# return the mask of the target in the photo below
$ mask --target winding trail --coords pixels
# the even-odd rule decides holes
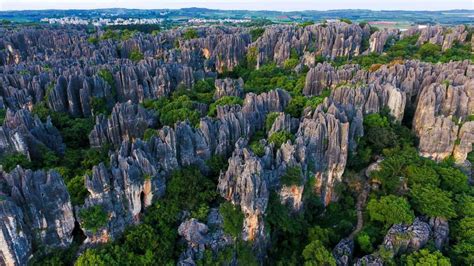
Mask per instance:
[[[370,191],[370,185],[365,177],[365,173],[364,175],[363,181],[363,188],[360,194],[358,195],[357,200],[356,206],[357,216],[357,223],[356,227],[353,231],[349,236],[348,239],[353,239],[362,229],[364,224],[363,215],[363,211],[365,207],[368,195]]]

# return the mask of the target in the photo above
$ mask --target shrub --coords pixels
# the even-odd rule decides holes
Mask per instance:
[[[296,96],[292,98],[289,103],[285,109],[285,112],[289,114],[293,117],[298,118],[300,117],[304,108],[306,104],[306,100],[305,97],[301,96]]]
[[[268,114],[267,114],[265,122],[265,129],[268,133],[269,132],[275,121],[280,114],[281,113],[276,112],[272,112]]]
[[[318,240],[315,240],[309,244],[305,247],[302,253],[304,260],[305,258],[305,264],[303,265],[317,265],[332,266],[336,266],[336,262],[331,252],[327,250],[325,246]]]
[[[202,204],[211,202],[216,198],[217,194],[215,189],[215,185],[212,180],[202,175],[200,171],[195,167],[188,167],[173,171],[167,184],[167,191],[168,199],[177,204],[182,209],[192,211]]]
[[[445,266],[449,266],[451,265],[450,260],[449,258],[444,257],[442,253],[439,251],[430,252],[428,249],[422,249],[418,251],[416,251],[408,255],[403,255],[401,260],[403,261],[403,265],[411,266],[420,265],[432,265]]]
[[[225,202],[220,205],[219,211],[223,219],[223,228],[224,232],[225,232],[236,238],[240,235],[243,226],[244,216],[240,209],[229,202]]]
[[[129,59],[133,61],[133,62],[137,62],[144,59],[144,57],[143,52],[142,54],[138,48],[136,48],[132,50],[129,56]]]
[[[294,69],[298,64],[299,62],[299,60],[295,58],[290,58],[286,60],[285,60],[283,64],[284,68],[290,70]]]
[[[432,167],[428,166],[423,166],[411,165],[406,168],[406,176],[408,180],[408,184],[411,186],[419,184],[422,185],[428,185],[437,186],[441,183],[440,182],[438,175],[434,169]]]
[[[210,106],[208,114],[210,116],[215,116],[217,113],[217,106],[234,105],[234,104],[241,105],[243,104],[243,100],[241,98],[234,96],[224,96],[212,104]]]
[[[107,69],[100,69],[98,72],[98,76],[102,78],[105,81],[113,88],[115,87],[115,81],[113,76],[111,72]]]
[[[350,19],[344,18],[340,18],[342,19],[338,19],[342,22],[344,22],[348,24],[352,24],[352,21]]]
[[[157,130],[151,128],[147,128],[144,133],[143,138],[145,141],[149,141],[152,137],[154,137],[158,136],[158,134]]]
[[[288,167],[285,173],[280,179],[281,184],[286,186],[299,185],[303,182],[302,177],[301,167],[297,166],[293,166],[295,167]]]
[[[272,134],[268,139],[269,142],[273,144],[274,144],[276,149],[280,148],[282,144],[287,142],[289,140],[294,141],[294,136],[290,132],[283,130],[284,131],[279,131]]]
[[[265,30],[264,28],[255,28],[251,30],[250,29],[250,33],[252,40],[252,42],[254,42],[260,37],[264,34]]]
[[[373,247],[371,239],[369,235],[365,232],[362,232],[358,234],[356,240],[359,247],[361,251],[367,254],[373,252]]]
[[[0,161],[0,165],[2,165],[4,171],[9,172],[15,168],[18,165],[23,166],[21,167],[30,169],[34,167],[33,163],[23,154],[19,153],[13,153],[15,154],[10,154],[4,155],[4,156]]]
[[[210,175],[213,176],[217,177],[223,169],[224,171],[227,169],[228,163],[226,157],[219,155],[212,155],[210,159],[206,161],[206,165],[210,168]]]
[[[259,141],[261,140],[255,140],[251,142],[249,146],[252,151],[256,156],[261,157],[265,155],[265,146]]]
[[[84,228],[93,232],[94,233],[96,233],[98,229],[99,229],[107,224],[108,219],[108,215],[105,211],[102,205],[96,205],[89,207],[90,208],[80,210],[79,215],[81,219],[81,222]]]
[[[194,39],[199,37],[197,31],[194,29],[189,29],[185,31],[183,36],[185,40],[189,40]]]
[[[91,102],[91,108],[94,114],[95,115],[102,114],[107,115],[109,112],[105,98],[92,97]]]

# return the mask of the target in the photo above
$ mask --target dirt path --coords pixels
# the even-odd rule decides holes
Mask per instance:
[[[363,188],[361,192],[357,198],[356,208],[357,214],[357,223],[356,227],[353,232],[349,235],[349,239],[353,239],[361,230],[362,229],[364,224],[363,215],[363,211],[365,207],[368,195],[370,191],[370,186],[366,179],[364,177],[363,182]]]

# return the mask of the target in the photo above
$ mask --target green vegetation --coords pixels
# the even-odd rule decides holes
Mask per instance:
[[[282,130],[284,131],[279,131],[272,134],[268,139],[269,142],[273,144],[274,144],[276,149],[280,148],[282,144],[286,143],[289,140],[294,141],[294,135],[287,131],[286,131]]]
[[[282,176],[281,176],[280,180],[281,184],[287,186],[298,185],[302,184],[303,179],[302,178],[302,174],[301,167],[297,166],[293,167],[288,167],[285,174]]]
[[[383,223],[387,227],[392,225],[401,223],[406,224],[411,224],[414,219],[414,214],[410,207],[410,205],[405,198],[399,197],[392,195],[384,196],[379,199],[380,200],[372,199],[370,200],[367,206],[368,212],[372,221],[378,221]]]
[[[157,130],[151,128],[147,128],[144,133],[143,138],[143,140],[147,141],[151,139],[152,137],[157,136],[158,136],[158,134]]]
[[[197,31],[194,29],[189,29],[185,31],[183,37],[185,40],[189,40],[194,39],[199,37]]]
[[[265,30],[264,28],[255,28],[250,30],[250,34],[252,39],[252,42],[254,42],[260,37],[264,34]]]
[[[471,43],[462,44],[455,42],[452,48],[448,49],[443,52],[440,45],[426,43],[420,46],[416,44],[420,35],[415,35],[398,40],[389,39],[384,49],[384,54],[371,54],[358,56],[348,60],[347,58],[336,58],[333,63],[338,66],[348,63],[356,63],[367,69],[371,67],[371,71],[375,71],[380,64],[397,63],[397,60],[410,59],[418,59],[422,61],[435,63],[440,62],[445,63],[451,61],[458,61],[468,59],[472,61],[474,60],[474,56],[471,52]]]
[[[222,216],[223,220],[223,230],[235,238],[239,237],[243,227],[243,224],[244,216],[239,207],[234,206],[232,203],[226,201],[220,205],[219,211]]]
[[[261,66],[258,70],[253,69],[256,63],[256,50],[249,49],[251,54],[252,50],[255,54],[247,55],[247,63],[235,68],[233,72],[220,74],[222,76],[235,78],[242,77],[245,82],[244,88],[246,92],[253,92],[258,94],[279,88],[286,90],[294,95],[301,95],[305,84],[306,70],[300,73],[296,73],[287,69],[278,67],[274,64],[269,64]]]
[[[130,228],[119,238],[114,242],[91,249],[81,255],[75,264],[89,265],[93,263],[99,265],[129,265],[133,264],[146,265],[171,265],[175,263],[184,247],[179,243],[177,231],[183,210],[190,212],[192,217],[203,218],[207,212],[209,206],[215,206],[216,194],[215,190],[216,184],[208,177],[202,175],[196,167],[188,167],[173,172],[168,179],[165,196],[145,210],[141,224]],[[242,246],[236,249],[243,253],[238,257],[244,259],[252,254],[246,247]]]
[[[430,252],[431,251],[427,249],[423,249],[421,250],[413,253],[409,255],[405,255],[402,257],[403,265],[411,266],[420,265],[431,265],[446,266],[450,266],[451,264],[449,258],[444,257],[442,253],[438,251]]]
[[[342,22],[344,22],[348,24],[352,24],[352,21],[350,19],[344,18],[340,18],[342,19],[338,19]]]
[[[302,115],[303,111],[306,107],[310,107],[314,110],[319,104],[323,103],[324,99],[330,96],[330,90],[323,90],[319,96],[306,97],[302,96],[297,96],[293,97],[287,106],[285,110],[285,112],[296,118],[298,118]]]
[[[169,99],[164,97],[154,100],[146,100],[143,104],[145,108],[151,109],[155,110],[161,124],[171,126],[180,121],[188,120],[194,125],[198,125],[200,118],[199,111],[195,110],[193,102],[188,96],[185,95]]]
[[[243,104],[243,100],[241,98],[234,96],[224,96],[216,101],[210,105],[208,115],[211,116],[216,116],[217,112],[217,108],[218,106],[233,105],[241,105]]]
[[[108,220],[108,215],[104,210],[104,208],[100,205],[95,205],[86,209],[82,209],[79,213],[79,217],[81,218],[81,222],[84,228],[91,231],[95,233],[99,229],[104,226],[105,226]]]
[[[0,165],[2,165],[4,171],[9,172],[15,168],[18,164],[24,168],[31,169],[35,167],[34,163],[29,160],[24,154],[19,153],[15,153],[7,156],[4,156],[0,162]]]
[[[265,129],[268,133],[270,131],[275,121],[280,114],[279,112],[272,112],[268,114],[267,114],[265,122]]]
[[[319,240],[315,240],[306,246],[303,251],[303,256],[305,261],[304,264],[306,266],[315,266],[319,265],[330,266],[336,266],[336,262],[332,254]]]
[[[138,62],[144,59],[144,57],[143,52],[142,54],[138,48],[136,48],[132,50],[129,56],[129,59],[136,63],[137,62]]]

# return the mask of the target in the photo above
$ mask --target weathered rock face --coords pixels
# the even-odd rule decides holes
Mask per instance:
[[[458,86],[435,84],[424,88],[419,97],[418,103],[413,123],[414,129],[420,139],[419,151],[421,155],[437,160],[441,160],[451,155],[455,147],[455,143],[458,138],[458,133],[463,145],[458,145],[460,148],[455,149],[456,160],[463,162],[471,148],[473,142],[472,131],[472,123],[468,122],[463,125],[464,129],[459,132],[460,125],[465,121],[467,117],[474,109],[474,98],[470,95],[474,95],[474,81],[470,80]]]
[[[1,250],[0,263],[10,265],[24,265],[32,251],[32,241],[38,241],[48,248],[67,247],[72,241],[72,232],[74,228],[74,219],[73,212],[69,197],[64,183],[58,173],[51,171],[48,172],[40,171],[23,170],[20,166],[9,173],[2,172],[0,177],[1,191],[3,199],[1,203],[2,218],[4,217],[0,223],[2,230],[2,239],[0,247]],[[53,197],[49,197],[45,195],[56,195]]]
[[[219,99],[225,96],[230,96],[243,97],[244,91],[243,92],[244,86],[244,82],[242,78],[237,79],[233,80],[235,79],[225,78],[227,79],[216,79],[215,84],[215,86],[216,90],[214,95],[214,99]]]
[[[0,263],[3,265],[26,265],[28,259],[31,254],[31,236],[30,236],[27,228],[24,223],[24,216],[22,211],[18,205],[9,199],[2,199],[0,202],[0,215],[3,219],[0,223]],[[1,195],[2,198],[6,196]]]
[[[112,144],[117,146],[121,144],[123,140],[128,140],[143,137],[144,131],[148,128],[153,128],[156,124],[156,120],[150,112],[136,104],[131,103],[131,101],[124,103],[119,103],[113,108],[111,116],[107,119],[105,116],[101,115],[97,117],[95,126],[89,136],[91,147],[100,147],[107,144]]]
[[[442,250],[444,246],[448,244],[449,238],[449,225],[447,220],[443,218],[437,217],[435,218],[431,218],[429,222],[429,223],[432,228],[432,237],[434,241],[435,245],[435,246],[438,250]]]
[[[218,190],[223,197],[240,207],[245,216],[244,225],[242,236],[245,241],[254,240],[260,242],[266,238],[266,234],[264,228],[263,216],[267,206],[269,197],[268,182],[260,159],[256,157],[246,148],[245,149],[243,140],[236,144],[236,149],[229,161],[229,166],[226,172],[221,174],[219,178]]]
[[[326,89],[337,86],[338,84],[345,83],[351,80],[359,69],[356,65],[356,67],[350,65],[346,65],[342,68],[336,69],[330,64],[325,62],[323,64],[319,64],[315,67],[309,70],[306,76],[305,86],[303,92],[307,96],[314,96],[320,95],[323,90]]]
[[[64,153],[65,148],[58,130],[54,127],[49,119],[46,123],[42,123],[40,119],[36,117],[33,118],[29,111],[23,109],[16,112],[9,110],[7,111],[4,123],[2,127],[0,127],[0,154],[15,152],[21,153],[32,159],[40,158],[46,148],[48,148],[60,154]]]
[[[350,265],[351,260],[352,258],[354,247],[354,241],[351,239],[342,239],[335,247],[333,250],[333,255],[336,260],[337,265],[340,266],[345,266]]]
[[[401,225],[396,225],[392,226],[385,237],[382,245],[388,250],[390,250],[394,256],[401,253],[411,252],[416,251],[420,249],[425,246],[429,239],[431,234],[431,228],[428,223],[424,222],[417,218],[412,225],[407,226]]]
[[[303,119],[296,135],[295,146],[295,156],[299,162],[303,162],[307,165],[307,169],[314,174],[316,182],[315,190],[321,197],[324,203],[327,204],[337,196],[333,192],[333,188],[336,183],[340,181],[347,161],[348,150],[349,124],[346,117],[332,104],[326,113],[320,105],[314,112]]]
[[[371,36],[370,36],[368,53],[382,53],[386,44],[389,39],[389,38],[398,36],[400,30],[396,29],[384,29],[382,30],[374,32]]]
[[[359,266],[382,266],[384,265],[383,260],[379,257],[375,255],[367,255],[363,257],[359,259],[358,259],[354,265]]]
[[[205,250],[209,250],[216,253],[223,248],[230,245],[234,242],[231,236],[224,234],[222,227],[223,221],[217,209],[214,208],[210,210],[206,223],[206,224],[200,222],[193,218],[182,222],[178,229],[179,236],[182,236],[187,243],[187,249],[180,256],[178,263],[178,265],[196,265],[196,260],[202,258]],[[208,229],[212,226],[212,230]]]
[[[281,112],[277,117],[269,130],[267,135],[270,136],[274,133],[280,131],[284,131],[291,132],[293,133],[297,131],[299,124],[299,119],[295,118],[293,118],[288,114]]]
[[[117,154],[111,155],[110,170],[103,163],[93,168],[92,175],[86,177],[86,187],[89,193],[84,205],[77,210],[77,219],[81,222],[80,210],[89,208],[93,206],[100,205],[107,214],[108,220],[106,224],[101,226],[100,230],[95,232],[83,227],[87,238],[86,242],[96,243],[101,242],[106,242],[122,233],[126,226],[140,221],[140,213],[156,199],[163,195],[165,188],[164,177],[179,166],[175,157],[171,153],[166,156],[169,146],[161,139],[153,137],[149,142],[138,141],[131,143],[127,141],[123,142]]]
[[[283,25],[267,27],[262,37],[260,37],[254,45],[257,50],[257,68],[270,61],[273,61],[282,66],[285,60],[289,59],[292,51],[296,51],[300,55],[307,51],[330,58],[341,57],[346,57],[350,55],[359,55],[361,52],[361,44],[364,37],[369,35],[369,29],[360,27],[359,25],[336,22],[337,23],[321,24],[308,26],[303,28],[294,26]]]

